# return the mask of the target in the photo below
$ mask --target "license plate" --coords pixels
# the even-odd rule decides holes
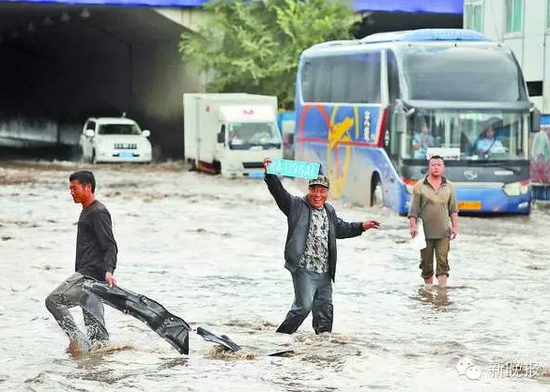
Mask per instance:
[[[482,205],[481,201],[462,201],[458,202],[458,209],[461,210],[481,210],[482,206]]]
[[[309,179],[317,178],[320,168],[320,164],[316,162],[310,162],[294,160],[280,159],[274,159],[268,166],[267,173],[277,175],[300,178]]]
[[[119,157],[124,158],[132,158],[134,156],[133,153],[134,152],[128,151],[123,151],[119,153]]]

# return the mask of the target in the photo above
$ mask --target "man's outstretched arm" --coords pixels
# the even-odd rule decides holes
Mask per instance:
[[[350,238],[360,236],[363,232],[372,228],[379,228],[380,223],[376,221],[356,222],[346,222],[341,219],[337,217],[336,228],[336,238],[339,239]]]

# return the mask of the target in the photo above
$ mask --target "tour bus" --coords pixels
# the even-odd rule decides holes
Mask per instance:
[[[459,208],[461,212],[529,214],[531,209],[529,151],[530,132],[540,131],[540,113],[530,101],[521,68],[510,49],[477,32],[463,29],[422,29],[374,34],[358,40],[324,42],[307,49],[300,55],[296,86],[296,120],[295,159],[320,162],[331,181],[331,196],[362,205],[384,205],[403,215],[407,213],[413,185],[427,176],[427,159],[434,155],[441,155],[446,161],[446,177],[456,185]]]

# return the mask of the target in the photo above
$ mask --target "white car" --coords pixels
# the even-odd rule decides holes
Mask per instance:
[[[94,163],[105,162],[127,162],[150,163],[152,159],[152,147],[148,137],[151,135],[149,130],[141,130],[138,124],[134,121],[128,118],[123,117],[121,118],[91,118],[86,121],[80,139],[80,146],[83,160]]]

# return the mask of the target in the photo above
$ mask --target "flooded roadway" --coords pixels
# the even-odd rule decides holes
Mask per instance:
[[[293,300],[291,279],[282,262],[287,220],[272,200],[263,181],[230,180],[189,172],[177,164],[132,167],[101,166],[94,169],[98,183],[97,195],[111,210],[120,253],[116,275],[121,286],[151,297],[192,325],[227,335],[243,347],[243,351],[229,356],[191,332],[189,357],[182,356],[141,322],[106,306],[106,318],[114,349],[76,359],[66,354],[67,340],[44,307],[44,297],[73,271],[76,225],[80,207],[73,204],[67,189],[67,176],[78,167],[72,164],[34,165],[1,163],[0,170],[0,292],[0,389],[14,391],[381,391],[548,391],[550,387],[550,293],[548,279],[550,263],[550,214],[537,210],[529,217],[484,219],[461,218],[459,238],[453,242],[450,256],[451,274],[447,293],[422,288],[417,254],[408,243],[407,220],[385,210],[369,210],[334,202],[340,217],[349,220],[376,219],[383,223],[379,231],[368,231],[361,237],[339,241],[339,260],[334,293],[335,315],[333,335],[314,336],[310,316],[294,336],[274,333]],[[293,356],[271,357],[266,354],[282,350],[294,350]],[[286,187],[294,193],[303,193],[289,180]],[[74,309],[75,316],[81,325],[81,315]]]

